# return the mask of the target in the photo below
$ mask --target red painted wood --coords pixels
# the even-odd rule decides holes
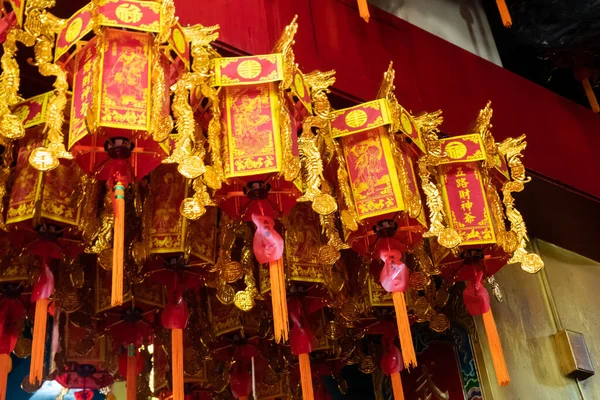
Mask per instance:
[[[451,134],[465,133],[487,100],[491,100],[495,112],[493,132],[497,140],[526,133],[528,137],[529,147],[526,153],[526,166],[539,173],[600,198],[600,157],[596,154],[600,149],[600,116],[572,102],[387,13],[371,7],[372,22],[367,24],[359,17],[355,0],[175,0],[180,21],[185,24],[201,23],[207,25],[220,23],[221,41],[244,52],[255,54],[268,52],[294,14],[299,14],[299,29],[295,46],[296,60],[304,71],[333,69],[337,71],[336,89],[360,99],[372,99],[376,94],[380,80],[390,60],[395,63],[397,95],[400,102],[414,112],[442,109],[445,116],[444,131]]]

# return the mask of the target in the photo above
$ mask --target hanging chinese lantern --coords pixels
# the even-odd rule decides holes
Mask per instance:
[[[471,132],[466,135],[441,139],[441,152],[437,154],[437,183],[443,189],[439,201],[443,201],[445,209],[445,223],[461,237],[458,251],[451,251],[434,238],[430,243],[434,263],[442,269],[442,274],[452,279],[467,281],[467,287],[463,296],[468,310],[474,315],[483,315],[499,385],[507,385],[510,381],[501,346],[489,304],[489,297],[481,279],[490,277],[507,263],[520,262],[523,270],[534,274],[544,266],[540,257],[525,250],[527,239],[526,229],[520,213],[515,208],[512,193],[522,191],[528,179],[521,161],[521,153],[526,146],[525,137],[511,138],[496,144],[490,132],[492,111],[489,103],[481,112]],[[498,193],[502,191],[502,201]]]
[[[223,117],[222,147],[224,151],[222,168],[225,183],[215,196],[221,208],[235,218],[254,222],[256,229],[254,240],[254,255],[261,264],[269,264],[275,335],[277,343],[287,339],[289,326],[287,314],[285,276],[283,265],[283,239],[276,229],[276,219],[289,211],[301,194],[302,181],[300,160],[298,154],[298,141],[296,133],[308,113],[306,100],[308,91],[301,74],[296,67],[292,50],[293,38],[297,29],[295,19],[286,29],[272,54],[256,56],[229,58],[218,58],[214,60],[214,86],[220,88],[220,102],[213,103],[213,108],[219,107],[217,113]],[[335,202],[330,196],[311,193],[305,200],[313,202],[313,208],[326,216],[336,210]]]
[[[111,0],[84,7],[66,22],[60,32],[56,55],[57,60],[72,59],[73,79],[73,95],[68,144],[68,148],[85,171],[96,175],[99,180],[106,181],[110,190],[114,195],[114,223],[112,268],[113,280],[111,303],[115,306],[123,303],[123,279],[125,207],[125,193],[129,185],[144,177],[157,166],[169,153],[169,136],[173,126],[169,110],[169,87],[178,77],[186,63],[180,59],[187,55],[187,43],[179,26],[175,24],[173,1],[143,2]],[[76,46],[74,58],[69,52],[93,27],[95,36],[82,47]],[[170,58],[164,54],[161,45],[171,42],[180,52],[175,51],[176,57]]]
[[[15,245],[26,248],[29,253],[39,256],[42,262],[42,269],[30,300],[36,303],[36,311],[30,379],[31,383],[41,383],[43,371],[43,357],[46,338],[46,327],[48,300],[54,291],[54,278],[49,266],[50,259],[61,259],[65,254],[74,255],[82,251],[82,247],[76,240],[80,233],[77,228],[81,220],[81,201],[85,196],[84,187],[86,183],[78,166],[71,161],[63,161],[53,171],[41,172],[35,169],[28,161],[34,150],[45,142],[43,131],[47,125],[48,114],[51,110],[50,104],[53,94],[47,93],[27,100],[14,107],[13,111],[20,119],[26,129],[26,136],[18,141],[19,147],[16,166],[17,177],[12,189],[7,212],[7,225],[16,231],[13,237]],[[78,193],[82,198],[77,198]]]
[[[384,263],[381,277],[391,284],[383,286],[393,294],[405,366],[416,365],[416,361],[407,313],[404,293],[408,284],[408,271],[402,261],[403,253],[421,242],[426,225],[424,213],[414,169],[417,160],[423,153],[422,130],[409,113],[399,105],[393,92],[394,72],[390,65],[379,93],[378,100],[334,112],[331,127],[335,157],[329,165],[336,175],[341,195],[340,204],[344,204],[341,213],[341,220],[350,245],[361,255],[381,258]]]

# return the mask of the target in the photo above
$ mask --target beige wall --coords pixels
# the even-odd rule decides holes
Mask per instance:
[[[369,0],[370,4],[386,11],[470,52],[501,66],[501,61],[489,25],[486,15],[479,1],[493,1],[491,0]]]
[[[495,276],[503,291],[505,298],[504,303],[492,302],[493,311],[498,327],[512,381],[508,387],[497,387],[492,367],[482,372],[487,376],[486,399],[501,400],[528,400],[532,399],[557,400],[600,400],[600,264],[568,251],[542,241],[536,241],[535,245],[545,264],[545,271],[536,275],[529,275],[516,266],[508,265]],[[558,361],[553,335],[562,328],[584,333],[598,375],[583,381],[579,388],[576,381],[563,376]],[[484,365],[492,366],[487,350],[487,343],[481,318],[476,318],[477,328],[481,342]]]

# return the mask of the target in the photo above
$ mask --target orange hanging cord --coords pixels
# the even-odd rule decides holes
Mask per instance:
[[[600,113],[600,106],[596,97],[593,89],[590,83],[588,78],[584,78],[582,81],[582,84],[589,102],[591,108],[594,113]]]
[[[362,18],[368,23],[370,19],[370,14],[368,6],[367,0],[357,0],[360,17]]]
[[[512,20],[506,3],[505,0],[496,0],[497,6],[504,26],[508,28],[512,27]]]
[[[127,400],[136,400],[137,398],[137,350],[134,344],[128,346],[127,370],[126,389],[127,396]]]
[[[8,375],[12,368],[12,362],[10,354],[0,354],[0,400],[6,400],[7,383]]]
[[[284,266],[282,257],[278,260],[269,263],[271,284],[271,293],[273,313],[274,328],[275,342],[279,343],[287,341],[289,336],[289,324],[286,291]]]
[[[510,382],[510,378],[504,356],[502,347],[493,315],[491,309],[482,314],[484,324],[489,345],[489,348],[499,386],[507,386]]]
[[[405,368],[413,367],[417,367],[417,360],[412,339],[412,335],[407,310],[404,292],[393,292],[393,299],[401,348]]]
[[[36,305],[34,321],[34,327],[32,343],[31,361],[29,379],[30,383],[33,385],[41,384],[43,377],[44,358],[46,335],[48,307],[49,301],[46,297],[45,299],[39,299],[36,301]]]
[[[399,372],[395,372],[390,375],[393,391],[394,396],[394,400],[403,400],[405,399],[403,389],[403,387],[400,374]]]
[[[172,374],[173,400],[184,400],[184,367],[183,344],[183,329],[172,329]]]
[[[312,379],[312,375],[309,354],[305,353],[298,354],[299,361],[301,382],[302,392],[302,396],[303,400],[314,400],[314,393]]]
[[[123,285],[124,263],[124,246],[125,224],[125,188],[122,182],[117,182],[113,189],[114,197],[114,224],[113,247],[112,287],[111,300],[111,307],[122,305],[123,301]]]

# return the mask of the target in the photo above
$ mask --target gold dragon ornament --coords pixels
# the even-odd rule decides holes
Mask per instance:
[[[55,76],[53,96],[50,98],[46,115],[45,133],[47,134],[47,145],[33,150],[29,158],[30,165],[41,171],[49,171],[59,166],[59,159],[73,159],[72,155],[66,150],[64,143],[63,127],[65,120],[64,115],[67,104],[67,92],[69,88],[66,71],[60,66],[53,62],[55,37],[67,21],[56,17],[45,10],[54,6],[56,1],[31,1],[26,4],[24,30],[37,40],[34,46],[35,64],[42,75],[48,77]]]
[[[183,200],[181,211],[186,218],[194,220],[199,219],[205,212],[205,206],[214,205],[211,199],[206,186],[215,189],[221,188],[221,182],[225,181],[222,164],[221,153],[221,117],[218,91],[210,86],[210,80],[212,73],[210,68],[211,60],[219,56],[209,43],[218,38],[218,25],[207,27],[200,25],[191,26],[184,28],[184,34],[191,43],[191,53],[193,58],[192,71],[184,74],[181,78],[172,88],[174,95],[172,109],[176,121],[177,137],[173,154],[162,163],[177,163],[179,172],[187,178],[194,179],[193,186],[195,190],[194,196]],[[193,110],[189,102],[190,90],[198,90],[211,102],[212,116],[208,129],[208,143],[212,166],[204,165],[206,139],[196,123]]]
[[[327,95],[330,86],[335,82],[334,71],[322,72],[317,71],[304,76],[310,89],[315,115],[308,116],[303,122],[302,133],[298,142],[304,191],[304,195],[297,199],[298,202],[312,202],[312,209],[321,216],[327,216],[337,211],[337,204],[333,196],[321,190],[321,186],[325,184],[323,174],[323,162],[320,151],[320,142],[324,141],[329,132],[328,128],[329,122],[333,117],[331,113],[331,107]],[[316,134],[312,133],[315,128]]]

